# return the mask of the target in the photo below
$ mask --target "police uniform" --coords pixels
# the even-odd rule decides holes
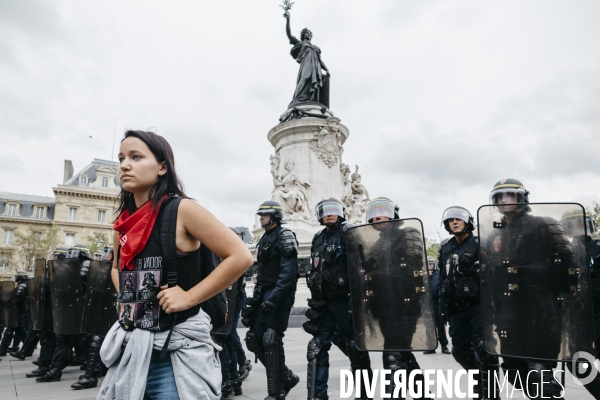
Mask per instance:
[[[492,399],[499,398],[494,379],[494,373],[498,371],[498,358],[486,352],[483,343],[482,318],[479,270],[479,240],[472,232],[474,228],[472,215],[462,207],[454,206],[445,210],[442,220],[447,231],[454,235],[441,243],[438,252],[438,262],[441,283],[440,294],[441,318],[449,321],[449,332],[452,342],[452,354],[456,361],[466,370],[472,369],[479,371],[479,381],[475,389],[479,394],[479,398]],[[465,230],[457,234],[452,232],[449,226],[449,220],[454,218],[462,220],[465,224]],[[455,238],[465,234],[465,238],[460,242]]]
[[[281,226],[281,219],[277,217],[278,222],[264,233],[257,246],[258,275],[252,298],[248,299],[246,308],[243,313],[243,323],[249,327],[245,340],[248,350],[254,353],[265,367],[267,375],[268,399],[284,399],[288,392],[298,383],[299,379],[285,364],[285,357],[282,339],[288,326],[289,315],[295,299],[297,276],[297,264],[298,244],[294,233],[290,230]],[[281,208],[276,201],[264,202],[262,206],[280,207],[276,210],[280,212]],[[263,209],[259,208],[258,213],[267,213],[268,208]]]
[[[345,231],[351,226],[343,223],[343,217],[338,219],[336,225],[320,231],[314,236],[311,247],[311,261],[313,267],[311,273],[307,278],[307,283],[311,291],[311,298],[308,303],[309,308],[306,315],[309,320],[303,324],[304,329],[313,336],[308,345],[307,357],[308,361],[307,382],[308,400],[321,400],[328,399],[329,353],[333,340],[345,343],[340,346],[349,357],[352,371],[365,370],[371,375],[370,359],[368,353],[357,350],[354,341],[354,333],[349,314],[350,303],[349,296],[350,291],[349,285]],[[366,397],[362,381],[361,399]],[[333,198],[328,201],[333,202],[341,203]],[[323,201],[317,205],[317,211],[320,205]]]

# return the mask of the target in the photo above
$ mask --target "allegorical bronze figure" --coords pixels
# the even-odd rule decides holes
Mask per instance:
[[[330,74],[328,69],[320,56],[321,52],[319,48],[311,43],[312,33],[309,29],[305,28],[301,31],[300,40],[291,34],[289,9],[292,3],[285,3],[281,6],[285,11],[284,17],[286,18],[286,32],[290,42],[293,46],[290,52],[293,58],[301,65],[298,74],[296,87],[292,102],[289,105],[289,109],[305,103],[319,103],[329,108],[329,86]]]

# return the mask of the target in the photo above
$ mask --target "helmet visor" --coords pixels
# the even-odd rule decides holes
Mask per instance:
[[[388,201],[374,201],[369,203],[366,210],[366,217],[367,221],[370,221],[376,217],[387,217],[391,219],[395,218],[395,205]]]
[[[341,218],[344,218],[344,212],[343,207],[340,203],[331,201],[327,201],[319,204],[316,208],[316,215],[318,220],[321,220],[325,216],[330,216],[335,215]]]
[[[79,257],[79,252],[81,252],[77,249],[69,249],[68,253],[67,254],[66,258],[75,258]]]
[[[450,219],[455,218],[459,219],[463,221],[467,224],[470,222],[471,216],[468,210],[461,207],[450,207],[444,211],[443,215],[442,222],[444,222]]]
[[[490,194],[490,204],[495,205],[507,204],[526,203],[526,193],[524,189],[514,188],[503,188],[494,190]]]

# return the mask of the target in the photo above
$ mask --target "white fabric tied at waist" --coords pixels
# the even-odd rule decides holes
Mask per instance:
[[[174,328],[167,348],[172,364],[179,399],[219,400],[221,396],[221,385],[222,381],[221,368],[218,352],[223,349],[211,339],[210,332],[212,326],[208,315],[201,308],[199,313],[178,324]],[[150,362],[153,350],[161,351],[169,331],[156,332],[140,329],[125,331],[117,321],[106,336],[100,351],[100,356],[103,362],[109,369],[97,396],[97,400],[122,400],[126,399],[143,400]],[[120,359],[122,344],[126,346]]]

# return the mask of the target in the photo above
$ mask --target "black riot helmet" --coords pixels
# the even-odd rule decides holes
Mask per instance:
[[[67,256],[69,249],[66,247],[65,247],[59,246],[61,247],[56,247],[52,253],[53,258],[59,260],[67,258]]]
[[[341,201],[334,198],[328,198],[322,200],[316,205],[315,210],[317,219],[321,225],[325,225],[323,221],[324,216],[334,215],[338,216],[338,221],[345,221],[345,209]]]
[[[458,206],[451,206],[445,210],[443,214],[442,221],[447,232],[456,236],[457,236],[474,231],[474,218],[466,208]],[[453,218],[457,218],[465,222],[465,229],[460,232],[454,233],[450,228],[448,220]]]
[[[366,218],[368,223],[372,223],[374,218],[380,216],[385,216],[391,219],[399,219],[399,207],[388,198],[384,197],[379,197],[374,199],[367,205],[366,210]]]
[[[262,203],[259,207],[256,213],[258,215],[265,214],[269,214],[270,218],[269,222],[260,226],[265,229],[272,225],[273,222],[278,222],[283,225],[287,222],[283,221],[283,211],[281,205],[277,201],[269,200]]]
[[[92,259],[90,256],[88,247],[82,244],[77,244],[72,247],[68,249],[68,253],[66,258],[77,258],[90,260]]]
[[[12,280],[15,282],[27,281],[28,279],[27,271],[19,270],[14,274],[14,275]]]
[[[560,223],[570,237],[573,237],[586,235],[591,236],[597,233],[597,228],[594,220],[589,215],[585,215],[582,209],[568,210],[563,214]]]
[[[500,199],[506,195],[514,197],[514,203],[529,203],[529,197],[528,199],[529,192],[525,188],[523,184],[519,180],[513,179],[502,179],[495,184],[490,194],[489,198],[492,205],[497,205],[501,203]]]

